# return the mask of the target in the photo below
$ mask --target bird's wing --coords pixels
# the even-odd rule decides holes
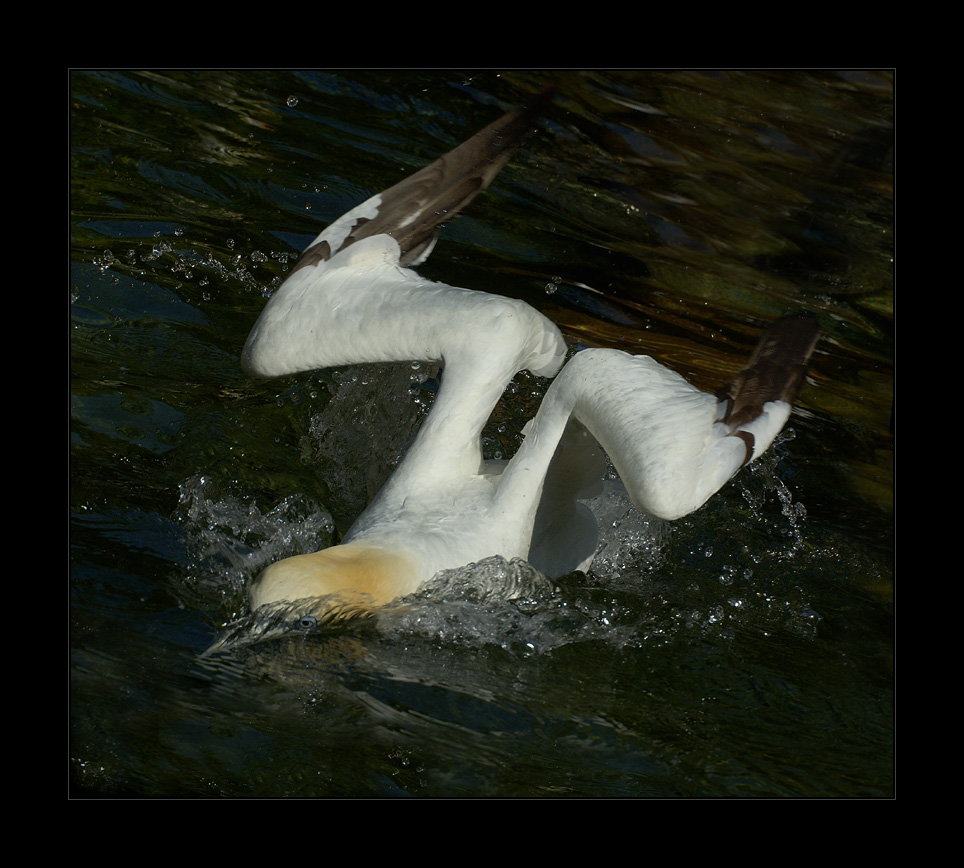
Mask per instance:
[[[718,396],[700,391],[675,372],[647,357],[610,349],[586,349],[572,357],[552,385],[527,432],[526,439],[500,483],[501,493],[507,498],[523,496],[522,480],[544,468],[571,416],[589,430],[609,456],[635,505],[645,513],[672,520],[698,509],[746,463],[762,454],[787,422],[795,393],[802,383],[818,334],[816,319],[808,314],[783,318],[767,329],[749,363]]]
[[[804,380],[810,357],[819,336],[816,317],[806,314],[783,317],[767,328],[747,366],[716,397],[700,391],[680,376],[647,357],[603,351],[604,357],[594,360],[597,388],[580,402],[576,416],[592,431],[609,455],[638,508],[664,519],[675,519],[698,509],[745,464],[763,454],[789,419],[793,399]]]
[[[493,308],[475,293],[422,280],[409,266],[424,260],[432,249],[440,224],[455,218],[493,179],[526,135],[551,95],[547,89],[525,107],[511,111],[438,160],[389,189],[368,199],[328,226],[309,247],[269,301],[247,339],[241,365],[253,376],[268,377],[351,363],[440,358],[439,328],[457,326],[452,339],[473,328],[472,305]],[[534,327],[545,331],[545,343],[553,345],[547,358],[530,362],[545,373],[558,364],[556,344],[561,340],[554,326],[530,310]],[[435,309],[437,326],[423,320],[425,313]]]

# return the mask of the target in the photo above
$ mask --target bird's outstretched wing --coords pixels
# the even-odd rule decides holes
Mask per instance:
[[[479,331],[490,324],[498,335],[504,321],[524,322],[535,354],[524,347],[505,362],[515,374],[517,363],[546,375],[555,373],[565,353],[562,339],[553,323],[521,302],[427,281],[409,267],[424,260],[432,250],[440,224],[455,218],[489,184],[529,132],[552,94],[545,90],[524,107],[509,112],[439,159],[387,190],[373,196],[332,223],[313,242],[266,305],[249,336],[242,354],[242,367],[253,376],[270,377],[338,365],[383,361],[436,360],[445,357],[447,362],[463,348],[467,333],[478,339]]]
[[[627,372],[617,377],[615,391],[623,393],[621,409],[607,417],[609,427],[621,419],[628,427],[616,435],[607,430],[600,438],[638,508],[662,518],[675,519],[696,510],[721,488],[743,465],[762,454],[772,443],[789,419],[792,401],[803,382],[819,332],[816,318],[808,313],[781,318],[767,328],[749,362],[716,397],[699,391],[682,377],[644,357],[626,357],[637,361],[627,363],[646,369],[644,386],[633,390],[636,400],[626,393],[631,383]],[[627,418],[641,402],[637,419]]]
[[[803,381],[819,333],[816,318],[806,313],[781,318],[766,330],[746,367],[717,396],[697,389],[684,378],[646,355],[633,355],[613,349],[586,349],[572,357],[552,384],[516,458],[521,469],[541,466],[547,444],[557,443],[565,426],[573,417],[588,429],[610,458],[636,507],[646,513],[672,521],[698,509],[746,463],[764,453],[789,418],[792,400]],[[508,473],[505,493],[512,492],[514,473]]]

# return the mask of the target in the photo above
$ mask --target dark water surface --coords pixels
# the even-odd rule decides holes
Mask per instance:
[[[71,786],[78,796],[360,796],[881,797],[893,794],[893,82],[880,72],[453,72],[72,72],[71,77]],[[669,525],[630,510],[616,482],[596,505],[608,532],[594,570],[522,603],[445,591],[388,608],[374,619],[202,655],[228,624],[246,616],[244,586],[268,562],[336,540],[385,477],[432,398],[432,366],[349,369],[254,383],[238,369],[239,349],[265,301],[300,251],[327,222],[455,145],[553,79],[559,89],[543,124],[466,216],[448,226],[422,273],[434,279],[525,299],[554,319],[574,345],[610,345],[650,354],[709,389],[736,371],[767,321],[802,308],[818,314],[825,335],[784,439],[696,514]],[[522,374],[485,433],[488,454],[509,454],[546,384]]]

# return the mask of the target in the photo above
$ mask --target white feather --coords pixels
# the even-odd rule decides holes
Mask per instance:
[[[592,348],[576,354],[553,382],[515,457],[497,465],[482,462],[481,431],[511,378],[523,368],[542,376],[555,376],[565,359],[566,345],[555,324],[523,302],[429,281],[402,264],[406,256],[393,236],[424,214],[424,199],[406,202],[401,185],[366,201],[324,230],[264,309],[246,343],[241,364],[253,375],[268,377],[354,363],[423,360],[443,363],[442,383],[431,412],[396,471],[336,548],[279,562],[266,570],[252,588],[251,606],[330,594],[352,595],[372,605],[412,592],[439,572],[497,555],[527,559],[551,576],[589,567],[596,542],[595,521],[577,498],[591,496],[605,469],[605,449],[639,510],[672,520],[701,507],[746,461],[764,451],[788,419],[789,404],[779,399],[765,404],[762,414],[735,428],[723,421],[728,403],[701,391],[649,357]],[[433,171],[457,186],[458,154],[493,129],[494,125],[413,178]],[[435,243],[422,232],[411,262],[420,262]],[[400,213],[386,214],[386,201]],[[365,236],[370,226],[387,228]]]

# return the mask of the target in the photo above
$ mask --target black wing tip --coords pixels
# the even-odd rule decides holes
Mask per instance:
[[[773,323],[771,328],[783,328],[790,329],[796,332],[800,338],[812,340],[814,347],[819,336],[820,324],[818,316],[813,312],[806,310],[801,310],[794,313],[785,315]]]
[[[784,316],[771,323],[764,331],[751,357],[750,364],[765,360],[784,365],[789,365],[794,363],[807,365],[819,339],[820,333],[819,319],[810,311],[803,310]]]
[[[801,311],[781,317],[766,328],[746,366],[725,386],[718,391],[717,397],[728,404],[723,421],[734,428],[753,420],[762,412],[763,405],[771,401],[782,401],[791,405],[806,378],[812,354],[820,337],[819,320],[811,311]]]
[[[382,193],[386,216],[364,230],[365,234],[381,231],[391,235],[400,245],[402,265],[418,264],[432,246],[440,224],[456,219],[482,191],[488,187],[535,126],[537,118],[543,113],[554,92],[554,87],[547,87],[524,104],[507,112],[423,169]]]
[[[498,159],[505,152],[510,153],[516,150],[527,136],[532,132],[537,119],[543,115],[554,98],[555,85],[549,85],[539,92],[505,113],[472,138],[482,138],[488,136],[493,158]]]

